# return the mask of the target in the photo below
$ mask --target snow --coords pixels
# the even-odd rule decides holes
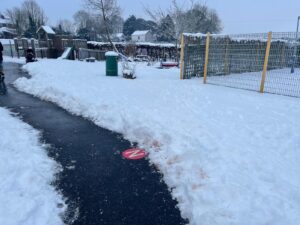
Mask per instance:
[[[165,70],[138,64],[136,68],[137,80],[129,80],[118,77],[105,77],[105,62],[93,63],[47,60],[23,66],[32,75],[31,79],[19,78],[14,85],[21,90],[57,104],[75,114],[89,119],[98,125],[122,133],[127,139],[138,142],[140,147],[148,150],[150,159],[164,175],[164,180],[172,191],[173,197],[177,199],[183,217],[189,218],[191,225],[294,225],[300,222],[300,153],[300,125],[299,121],[300,111],[299,99],[295,98],[266,94],[211,85],[205,85],[198,79],[179,81],[179,69],[175,68]]]
[[[14,24],[7,18],[4,19],[0,18],[0,24],[7,24],[5,25],[10,24]]]
[[[155,47],[168,48],[172,48],[176,47],[175,44],[169,43],[160,43],[144,42],[135,42],[134,45],[139,46],[144,46]],[[87,43],[96,46],[106,46],[111,44],[108,42],[100,42],[90,41]],[[114,44],[122,46],[125,46],[132,43],[117,42],[113,42]]]
[[[1,27],[0,29],[0,33],[7,32],[5,33],[16,34],[16,30],[14,29],[9,28],[5,27]]]
[[[46,33],[51,34],[55,34],[54,30],[49,26],[41,26],[38,30],[37,32],[39,32],[40,29],[43,29]]]
[[[295,69],[295,73],[291,74],[291,68],[285,68],[283,69],[276,69],[267,71],[265,86],[265,92],[270,93],[279,94],[297,97],[300,97],[300,69],[298,68]],[[207,81],[209,83],[219,85],[223,85],[231,87],[240,88],[250,90],[259,91],[261,83],[262,70],[257,72],[239,73],[227,75],[208,76]]]
[[[65,49],[65,50],[61,56],[62,57],[57,58],[60,59],[67,59],[71,53],[72,49],[73,48],[69,47]]]
[[[62,225],[63,221],[60,215],[64,212],[65,206],[61,196],[56,192],[54,187],[49,184],[55,179],[54,175],[58,170],[58,165],[46,155],[46,146],[39,142],[39,133],[31,127],[10,114],[8,110],[0,108],[0,134],[1,132],[0,146],[0,225]],[[58,207],[59,204],[63,207]]]
[[[209,35],[213,38],[230,38],[230,39],[238,42],[253,41],[258,41],[267,42],[268,40],[268,33],[253,33],[251,34],[211,34]],[[286,32],[282,33],[278,32],[274,32],[273,34],[272,32],[272,37],[271,42],[284,42],[292,45],[298,43],[299,43],[300,39],[297,39],[297,41],[295,41],[296,37],[296,33],[294,32]],[[188,37],[201,38],[205,38],[208,34],[198,33],[183,33],[184,36]]]
[[[123,38],[124,36],[124,34],[122,33],[117,33],[114,35],[118,38]]]
[[[12,39],[0,39],[0,42],[4,45],[9,45],[11,43],[13,46],[14,44],[14,40]]]
[[[26,61],[25,57],[19,57],[21,58],[14,57],[14,58],[6,56],[3,56],[3,62],[16,63],[21,64],[25,64],[26,62]]]
[[[105,53],[105,55],[106,57],[111,56],[117,57],[120,55],[116,52],[112,51],[109,51]]]
[[[138,30],[136,31],[131,35],[134,36],[145,35],[150,31],[148,30],[144,30],[142,31]]]

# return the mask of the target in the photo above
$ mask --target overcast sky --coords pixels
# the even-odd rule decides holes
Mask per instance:
[[[300,0],[204,0],[199,1],[206,4],[210,7],[216,9],[222,19],[224,28],[223,33],[248,33],[274,31],[294,31],[296,28],[297,17],[300,16]],[[84,7],[83,0],[37,0],[37,1],[45,11],[50,20],[50,24],[52,25],[56,24],[57,20],[66,18],[71,19],[74,13],[78,10]],[[156,8],[159,7],[164,8],[168,8],[171,0],[118,0],[119,3],[123,11],[123,17],[125,18],[132,14],[133,14],[139,17],[146,17],[144,11],[144,6]],[[0,0],[0,11],[4,11],[8,8],[19,6],[22,2],[22,0]],[[178,0],[181,2],[186,2],[183,0]]]

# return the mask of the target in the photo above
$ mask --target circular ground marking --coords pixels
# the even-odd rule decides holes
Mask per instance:
[[[146,151],[141,149],[133,148],[135,149],[129,149],[123,152],[122,151],[122,156],[127,159],[132,160],[138,160],[146,157],[147,155]]]

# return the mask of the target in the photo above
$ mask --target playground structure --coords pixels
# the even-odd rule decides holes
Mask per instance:
[[[189,79],[193,77],[202,77],[204,83],[244,89],[298,97],[300,97],[300,42],[296,38],[296,33],[289,32],[285,33],[271,33],[232,35],[190,34],[183,34],[181,44],[181,79]],[[291,68],[295,66],[295,72],[291,74]]]
[[[15,51],[18,57],[20,57],[25,56],[26,52],[28,49],[32,49],[34,53],[36,58],[57,58],[61,56],[67,48],[71,48],[75,51],[67,57],[70,59],[75,59],[78,54],[80,48],[86,48],[86,40],[68,38],[67,36],[55,36],[55,38],[51,39],[44,40],[28,39],[24,38],[20,39],[14,39],[14,45]]]
[[[4,54],[13,57],[24,57],[27,49],[33,49],[36,58],[58,58],[64,55],[63,53],[69,48],[72,48],[71,54],[66,58],[73,59],[84,60],[90,58],[94,58],[99,61],[101,60],[105,60],[105,52],[110,51],[111,47],[109,43],[103,42],[88,42],[87,40],[75,39],[69,36],[56,35],[51,39],[34,39],[20,38],[9,41],[4,45]],[[140,55],[146,55],[153,61],[167,61],[176,62],[180,52],[180,47],[173,44],[138,43],[133,43],[117,42],[116,46],[119,52],[125,55],[134,57]]]
[[[59,58],[84,60],[88,59],[101,60],[105,60],[105,52],[112,50],[111,44],[106,42],[89,42],[83,39],[77,39],[69,35],[57,35],[53,29],[49,26],[43,25],[37,31],[38,39],[16,38],[13,41],[7,40],[4,46],[4,54],[13,57],[15,56],[20,57],[24,57],[29,49],[33,51],[35,58]],[[177,45],[169,43],[156,43],[140,42],[134,43],[116,42],[114,43],[119,53],[135,58],[138,55],[145,55],[153,61],[177,61],[180,49]]]

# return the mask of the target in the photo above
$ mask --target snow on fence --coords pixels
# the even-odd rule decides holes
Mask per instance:
[[[134,42],[130,43],[122,42],[116,42],[114,43],[119,52],[123,54],[128,56],[145,55],[149,56],[152,60],[155,60],[160,61],[161,59],[172,60],[176,59],[179,48],[179,47],[174,44],[170,43],[161,43],[139,42]],[[89,49],[96,49],[102,51],[107,51],[111,50],[111,46],[110,43],[106,42],[94,42],[92,41],[87,43]]]
[[[181,65],[181,79],[188,79],[192,77],[203,77],[204,83],[219,85],[250,90],[300,97],[300,43],[298,39],[296,42],[296,33],[289,32],[287,33],[273,33],[233,35],[223,35],[183,34],[182,38]]]
[[[93,57],[94,58],[97,60],[105,60],[105,51],[95,50],[83,48],[79,48],[78,55],[78,59],[81,60],[82,60]]]

